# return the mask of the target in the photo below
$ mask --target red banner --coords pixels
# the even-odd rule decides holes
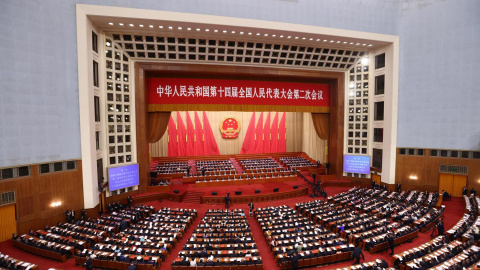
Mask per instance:
[[[149,104],[250,104],[273,105],[308,106],[314,106],[329,107],[330,86],[325,84],[318,84],[266,81],[227,80],[205,79],[167,78],[147,78]]]

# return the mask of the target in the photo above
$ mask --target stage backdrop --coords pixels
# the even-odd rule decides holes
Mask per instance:
[[[206,112],[209,121],[221,155],[235,154],[239,154],[244,140],[246,131],[253,112],[223,111],[215,111],[211,112]],[[325,141],[320,139],[317,135],[314,128],[310,113],[286,112],[286,146],[287,152],[304,152],[314,159],[319,160],[323,163],[325,159]],[[220,129],[220,124],[226,116],[235,117],[240,123],[240,129],[238,137],[233,139],[227,139],[223,138]],[[168,130],[158,142],[150,144],[150,157],[164,157],[168,156]],[[195,115],[193,111],[186,112],[183,111],[179,113],[185,122],[186,117],[186,113],[189,113],[191,119],[195,119]],[[270,125],[272,122],[276,112],[270,112]],[[177,122],[177,112],[172,112],[172,116],[175,122]],[[265,123],[268,112],[263,112],[263,123]],[[256,112],[256,123],[257,123],[261,112]],[[279,112],[279,120],[284,113]],[[200,116],[204,112],[198,112]]]

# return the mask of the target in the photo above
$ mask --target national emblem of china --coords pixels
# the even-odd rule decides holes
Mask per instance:
[[[223,138],[228,139],[230,139],[237,138],[240,130],[240,124],[238,120],[234,117],[228,116],[220,123],[220,130]]]

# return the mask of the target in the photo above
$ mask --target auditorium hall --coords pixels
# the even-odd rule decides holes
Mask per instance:
[[[475,83],[475,67],[480,61],[480,2],[475,0],[242,0],[157,0],[88,0],[0,0],[1,67],[0,128],[0,269],[238,270],[337,269],[462,269],[480,267],[480,186],[480,94]]]

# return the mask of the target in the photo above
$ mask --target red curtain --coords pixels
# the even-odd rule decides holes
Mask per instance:
[[[199,117],[197,112],[195,110],[195,145],[194,149],[195,151],[195,155],[200,156],[200,155],[204,155],[204,143],[203,139],[204,131]]]
[[[252,149],[256,148],[255,147],[255,112],[253,112],[253,113],[248,126],[244,140],[240,153],[245,154],[252,153]]]
[[[274,117],[271,129],[271,137],[270,152],[274,153],[278,152],[278,112],[277,112]]]
[[[168,125],[168,134],[169,138],[168,143],[168,155],[169,157],[173,157],[178,156],[178,150],[177,131],[176,126],[172,116],[170,116],[170,119]]]
[[[261,112],[259,119],[256,126],[256,146],[254,154],[255,153],[262,153],[263,151],[263,112]]]
[[[286,152],[286,123],[285,114],[284,112],[280,121],[279,128],[279,135],[278,148],[278,152]]]
[[[270,124],[270,111],[267,116],[265,121],[264,130],[263,135],[264,133],[263,139],[264,137],[264,142],[263,153],[270,153],[271,143],[271,131]]]
[[[214,135],[212,130],[205,112],[203,112],[204,132],[204,149],[205,155],[220,155],[220,154]]]
[[[193,123],[190,116],[188,112],[186,112],[187,117],[187,132],[186,137],[187,141],[186,146],[186,154],[187,156],[191,156],[195,155],[194,145],[195,147],[194,135],[195,133]]]
[[[184,123],[180,114],[181,113],[177,111],[177,122],[178,142],[178,156],[185,156],[186,154],[186,131]]]

